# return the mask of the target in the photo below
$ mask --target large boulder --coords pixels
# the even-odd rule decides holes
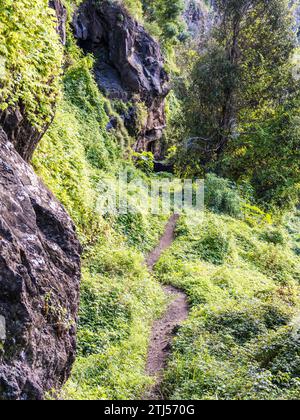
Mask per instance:
[[[46,391],[59,388],[68,377],[75,357],[76,341],[76,324],[79,301],[80,257],[81,248],[76,236],[74,225],[61,204],[55,198],[16,151],[4,131],[0,127],[0,311],[0,400],[31,399],[42,399]]]
[[[124,121],[129,130],[137,131],[138,142],[136,146],[138,150],[155,150],[155,144],[161,137],[166,124],[165,107],[165,98],[169,91],[169,79],[164,67],[164,62],[159,44],[152,38],[138,22],[133,19],[119,3],[105,0],[100,2],[96,2],[92,0],[86,0],[79,8],[74,17],[73,25],[75,35],[81,47],[88,53],[92,53],[96,56],[95,73],[97,82],[101,90],[110,98],[133,104],[133,106],[124,117]],[[143,104],[146,118],[141,118],[141,113],[137,112],[138,104]]]

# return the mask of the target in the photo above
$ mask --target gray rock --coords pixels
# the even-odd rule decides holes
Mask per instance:
[[[46,391],[59,388],[69,376],[71,367],[75,357],[76,341],[76,324],[79,299],[80,261],[81,248],[77,239],[74,226],[63,207],[37,177],[29,165],[21,157],[0,127],[0,315],[2,330],[0,345],[0,400],[13,399],[42,399]]]
[[[26,117],[26,112],[23,106],[20,105],[13,108],[9,108],[4,111],[0,111],[0,124],[17,151],[22,156],[24,160],[28,161],[32,158],[33,153],[42,137],[50,124],[45,124],[44,128],[40,131],[33,127]]]
[[[49,7],[53,8],[55,11],[57,19],[57,32],[60,36],[62,44],[65,45],[66,43],[66,29],[67,15],[67,11],[61,0],[49,0]]]
[[[216,18],[214,10],[214,0],[207,1],[201,0],[185,0],[185,8],[184,12],[183,17],[187,25],[187,27],[194,44],[201,50],[207,39],[210,35],[211,30],[215,19]]]
[[[105,0],[97,4],[92,0],[86,0],[79,8],[73,20],[74,32],[82,48],[88,53],[93,53],[96,58],[95,73],[97,82],[101,90],[112,99],[135,102],[143,101],[146,106],[148,115],[144,127],[139,128],[137,135],[138,140],[136,146],[137,150],[153,149],[153,144],[160,139],[166,124],[165,107],[164,101],[170,89],[168,76],[164,68],[164,62],[159,44],[151,37],[139,23],[134,20],[120,4]],[[125,121],[133,131],[139,126],[140,121],[133,116]]]

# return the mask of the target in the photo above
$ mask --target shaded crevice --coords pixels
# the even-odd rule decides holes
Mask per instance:
[[[31,197],[31,201],[36,217],[36,222],[37,226],[47,240],[54,243],[60,247],[67,255],[72,255],[74,251],[70,248],[69,243],[66,233],[65,228],[55,216],[52,212],[41,206]]]

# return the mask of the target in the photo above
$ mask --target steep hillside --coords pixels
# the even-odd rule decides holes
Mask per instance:
[[[285,230],[260,223],[250,228],[248,223],[223,215],[207,213],[204,224],[190,223],[190,217],[182,219],[177,230],[177,239],[170,251],[165,254],[157,266],[157,275],[164,284],[171,284],[186,291],[191,307],[191,314],[175,341],[173,349],[173,354],[164,378],[163,388],[166,399],[193,400],[267,400],[279,399],[287,400],[300,398],[299,368],[299,283],[300,261],[291,248],[290,238]]]
[[[145,381],[143,370],[143,359],[147,349],[147,331],[163,300],[161,291],[144,269],[141,251],[151,249],[157,241],[163,228],[164,218],[143,216],[133,213],[122,217],[103,218],[97,211],[99,182],[109,175],[112,183],[116,183],[118,171],[127,167],[133,179],[140,175],[129,161],[124,159],[135,140],[130,137],[115,104],[106,99],[99,90],[92,74],[93,60],[90,56],[85,57],[75,42],[72,28],[66,21],[71,22],[75,10],[68,3],[51,2],[57,14],[55,18],[46,1],[38,0],[31,4],[24,1],[14,2],[7,0],[4,5],[6,13],[1,13],[1,35],[4,47],[4,69],[1,81],[1,124],[8,137],[22,157],[28,160],[42,136],[42,141],[33,159],[34,169],[63,204],[74,220],[83,248],[83,278],[79,334],[79,353],[84,357],[82,369],[86,369],[95,355],[105,363],[113,363],[110,355],[115,354],[115,365],[119,366],[126,350],[132,354],[132,363],[140,367],[136,380],[119,380],[128,396]],[[4,343],[1,359],[1,399],[38,399],[53,388],[59,388],[68,376],[74,359],[75,343],[74,337],[78,311],[79,245],[74,235],[73,225],[48,191],[33,175],[30,168],[7,145],[4,132],[0,142],[3,147],[1,182],[7,201],[1,205],[1,314],[5,319],[7,339]],[[11,220],[10,209],[20,205],[28,195],[28,211]],[[9,267],[19,265],[21,271],[14,280],[5,274]],[[20,294],[14,296],[14,307],[9,287],[19,281]],[[9,192],[8,184],[16,183],[16,198]],[[25,236],[28,229],[36,233],[20,239],[16,225]],[[39,335],[39,342],[47,342],[46,346],[36,347],[34,334]],[[117,375],[129,376],[129,364],[127,370],[121,367]],[[44,261],[38,246],[40,239],[45,249]],[[14,318],[14,311],[19,311],[18,322]],[[36,51],[36,55],[29,55],[28,51]],[[24,288],[28,289],[28,296],[24,295]],[[15,26],[16,17],[21,24]],[[60,287],[55,283],[60,277]],[[102,319],[94,318],[99,313]],[[61,70],[64,61],[64,75]]]
[[[0,400],[37,399],[141,399],[156,389],[160,399],[300,399],[299,344],[299,212],[294,209],[299,200],[299,85],[291,76],[290,56],[296,50],[287,5],[277,0],[267,3],[257,1],[253,10],[239,10],[240,2],[213,2],[219,9],[221,26],[213,19],[212,2],[171,0],[50,0],[3,0],[0,9],[0,230]],[[159,260],[147,265],[147,256],[158,244],[173,210],[151,212],[144,209],[151,200],[150,181],[172,182],[172,201],[182,184],[175,179],[177,174],[186,179],[205,176],[205,211],[189,208],[171,220],[178,220],[175,241]],[[171,294],[164,293],[162,285],[179,288],[185,307],[183,319],[187,316],[185,293],[189,302],[189,317],[182,326],[170,324],[166,334],[173,344],[167,348],[158,380],[147,364],[151,333],[169,306],[176,310]],[[233,31],[226,26],[238,19],[240,40],[231,44]],[[116,206],[114,191],[119,195],[126,190],[127,210]],[[176,173],[155,173],[154,167],[169,170]],[[158,190],[158,202],[162,209],[163,191]],[[233,45],[232,55],[226,53],[229,45]]]

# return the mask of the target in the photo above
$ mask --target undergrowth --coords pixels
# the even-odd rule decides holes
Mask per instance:
[[[46,7],[47,0],[17,1],[3,0],[3,13],[0,19],[0,59],[1,109],[24,104],[29,121],[38,128],[52,120],[56,103],[56,116],[34,156],[33,167],[65,207],[75,222],[83,247],[81,301],[78,331],[78,356],[70,379],[60,397],[67,399],[139,399],[154,381],[144,373],[151,325],[165,307],[165,298],[157,280],[182,288],[188,295],[191,308],[190,316],[174,341],[173,354],[164,378],[163,389],[169,399],[300,399],[300,358],[298,329],[299,285],[299,214],[295,213],[282,224],[241,197],[234,184],[210,174],[206,184],[206,204],[208,208],[203,224],[201,214],[189,214],[180,219],[175,244],[163,256],[156,266],[157,279],[149,274],[144,264],[144,255],[154,247],[163,231],[166,217],[139,212],[138,192],[143,202],[149,199],[147,189],[137,185],[128,195],[130,211],[122,216],[109,211],[101,214],[98,205],[104,178],[107,189],[119,184],[118,173],[126,169],[132,179],[141,178],[147,183],[150,179],[130,162],[130,147],[133,142],[114,106],[99,91],[93,77],[93,59],[80,53],[69,30],[64,62],[65,76],[60,77],[63,59],[61,46],[55,31],[53,12]],[[144,20],[163,42],[169,67],[174,55],[175,40],[181,30],[178,20],[180,9],[179,2],[167,2],[171,9],[145,1],[146,9]],[[128,0],[125,5],[142,21],[142,3]],[[149,157],[139,166],[150,175],[153,168]],[[109,122],[112,117],[117,121],[117,128],[108,130]],[[71,10],[72,2],[65,0],[65,5]],[[175,6],[170,20],[165,19]],[[179,123],[178,136],[182,135]]]
[[[64,205],[74,221],[83,247],[81,298],[78,332],[78,355],[71,377],[59,398],[70,399],[132,399],[141,397],[146,385],[154,381],[145,374],[146,355],[152,321],[159,316],[165,305],[165,298],[159,285],[148,273],[144,263],[145,254],[155,246],[163,230],[166,218],[139,212],[136,194],[146,198],[149,192],[141,186],[132,191],[129,198],[130,212],[122,216],[108,211],[102,214],[98,207],[103,181],[110,188],[117,187],[119,171],[126,171],[132,180],[146,177],[126,158],[130,140],[125,128],[107,131],[106,127],[113,111],[108,100],[99,92],[91,72],[92,62],[91,57],[83,57],[73,44],[69,50],[69,66],[64,76],[61,96],[54,120],[35,153],[33,161],[34,168],[54,194]]]
[[[186,291],[190,302],[191,310],[189,318],[175,339],[172,356],[164,378],[163,389],[168,399],[199,399],[203,400],[228,399],[244,400],[251,399],[300,399],[299,302],[300,261],[293,250],[291,239],[286,230],[263,222],[254,224],[221,214],[217,212],[206,212],[203,224],[197,223],[197,218],[186,217],[182,218],[177,230],[177,238],[171,249],[164,254],[156,267],[157,276],[163,283],[172,284]]]

